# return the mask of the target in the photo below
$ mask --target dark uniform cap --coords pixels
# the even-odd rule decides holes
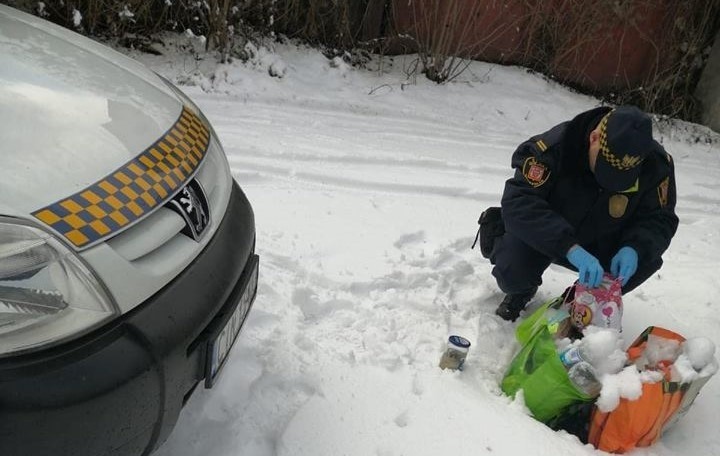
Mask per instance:
[[[600,137],[600,148],[597,158],[594,171],[596,179],[600,186],[608,190],[618,192],[626,190],[634,186],[639,176],[642,163],[654,147],[654,141],[652,137],[652,123],[649,116],[634,106],[620,106],[606,115],[599,123]]]

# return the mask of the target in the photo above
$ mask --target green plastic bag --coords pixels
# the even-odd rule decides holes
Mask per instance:
[[[520,351],[513,359],[500,386],[504,393],[513,398],[519,389],[523,390],[525,404],[537,420],[547,424],[562,416],[568,408],[578,403],[594,401],[593,397],[587,395],[577,389],[568,378],[566,370],[559,358],[554,340],[565,319],[569,318],[569,314],[556,308],[563,302],[560,297],[547,302],[519,325],[516,330],[516,337],[522,346]]]

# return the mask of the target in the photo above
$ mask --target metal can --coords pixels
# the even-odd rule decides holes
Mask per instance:
[[[442,356],[440,362],[439,367],[443,369],[462,370],[471,343],[466,339],[460,336],[455,335],[451,335],[448,339],[447,347]]]

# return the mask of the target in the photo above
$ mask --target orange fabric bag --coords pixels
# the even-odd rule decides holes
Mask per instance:
[[[638,399],[632,401],[622,398],[617,408],[606,413],[594,408],[591,420],[588,441],[600,450],[616,453],[623,453],[638,447],[646,447],[656,442],[660,437],[667,424],[672,421],[680,408],[687,410],[697,394],[699,388],[693,388],[694,393],[692,397],[684,397],[694,382],[683,384],[670,380],[670,368],[674,359],[664,361],[657,366],[657,370],[664,373],[664,379],[656,383],[643,383],[642,394]],[[648,327],[627,350],[629,362],[635,362],[645,350],[650,335],[681,343],[685,338],[669,330],[658,327]]]

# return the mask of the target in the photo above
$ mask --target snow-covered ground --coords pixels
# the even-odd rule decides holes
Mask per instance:
[[[173,80],[195,85],[182,87],[208,115],[224,145],[233,173],[255,208],[261,267],[259,292],[252,312],[215,389],[197,391],[187,405],[174,432],[158,454],[162,456],[291,456],[506,455],[588,455],[600,453],[567,433],[551,431],[502,394],[498,385],[517,347],[514,337],[515,323],[504,322],[493,314],[501,296],[490,273],[491,266],[472,245],[480,211],[499,202],[504,182],[510,175],[510,155],[519,142],[598,104],[598,100],[578,94],[520,68],[475,63],[453,83],[440,86],[421,78],[407,79],[412,55],[369,64],[377,71],[354,69],[339,59],[329,60],[314,49],[276,44],[273,52],[260,49],[250,61],[209,69],[208,64],[171,51],[162,56],[132,55]],[[659,127],[655,135],[674,156],[677,170],[679,230],[667,254],[662,271],[625,298],[624,335],[627,345],[648,325],[664,326],[688,337],[707,337],[720,346],[719,282],[717,277],[720,254],[720,139],[704,129],[699,143],[692,124]],[[720,455],[717,410],[720,403],[720,379],[712,378],[684,419],[653,447],[633,452],[637,455]],[[441,371],[437,366],[449,334],[460,334],[472,342],[464,372]],[[532,306],[561,293],[576,278],[573,272],[552,266]]]

